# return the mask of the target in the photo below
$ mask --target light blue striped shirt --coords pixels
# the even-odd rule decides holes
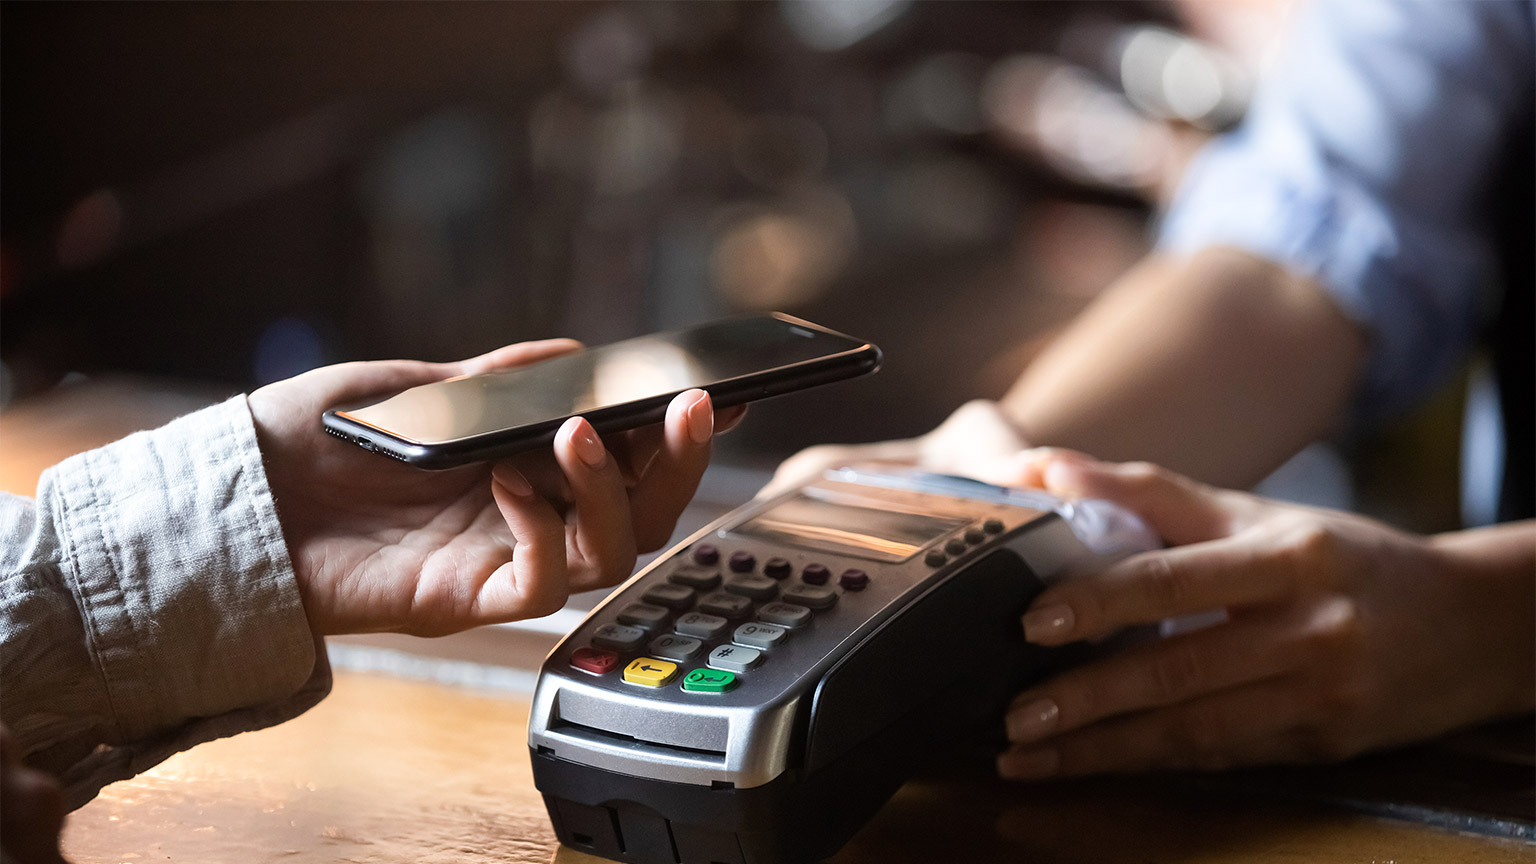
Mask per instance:
[[[1525,0],[1320,0],[1303,13],[1277,66],[1266,79],[1241,127],[1207,147],[1194,162],[1164,223],[1160,243],[1165,250],[1183,254],[1212,244],[1240,247],[1317,280],[1371,337],[1371,355],[1360,395],[1363,417],[1395,413],[1423,398],[1461,362],[1497,302],[1490,188],[1504,159],[1534,157],[1511,152],[1513,131],[1529,120],[1535,98],[1536,3]]]

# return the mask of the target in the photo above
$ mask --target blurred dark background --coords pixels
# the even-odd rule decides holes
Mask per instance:
[[[457,358],[523,339],[567,334],[595,344],[750,309],[780,309],[873,340],[887,352],[883,373],[763,405],[724,445],[721,461],[760,470],[809,443],[902,437],[928,430],[967,398],[1000,396],[1044,339],[1147,250],[1151,222],[1189,155],[1210,135],[1235,123],[1291,9],[1289,0],[1234,2],[657,2],[613,3],[6,3],[0,6],[0,399],[14,408],[79,378],[128,377],[209,393],[241,391],[335,360],[388,357]],[[1369,446],[1344,471],[1326,455],[1313,467],[1339,496],[1360,482],[1389,502],[1391,473],[1372,468]],[[1426,510],[1405,520],[1423,525],[1446,517]]]

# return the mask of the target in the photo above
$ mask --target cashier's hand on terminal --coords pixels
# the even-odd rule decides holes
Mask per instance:
[[[629,576],[638,552],[664,545],[708,464],[712,435],[735,424],[745,411],[740,407],[713,412],[708,394],[696,389],[675,397],[662,424],[600,439],[586,419],[573,418],[560,429],[552,449],[495,464],[427,472],[355,448],[341,447],[321,431],[317,418],[325,408],[441,379],[531,363],[579,348],[571,339],[521,343],[457,363],[393,361],[342,364],[319,369],[256,390],[248,399],[308,619],[316,635],[371,631],[440,635],[483,624],[547,615],[559,609],[570,593],[611,585]]]
[[[1026,443],[995,401],[977,399],[963,404],[935,429],[919,437],[859,444],[829,444],[813,446],[800,451],[781,463],[757,497],[768,497],[819,478],[826,470],[852,465],[884,464],[918,468],[937,473],[980,477],[993,471],[998,464],[1024,449]]]
[[[1011,746],[997,761],[1002,775],[1022,779],[1159,769],[1216,770],[1251,764],[1329,761],[1430,737],[1460,726],[1533,710],[1531,558],[1536,556],[1531,522],[1428,538],[1406,534],[1360,516],[1269,501],[1242,493],[1215,489],[1148,464],[1105,464],[1070,450],[1024,450],[1011,463],[1013,485],[1038,486],[1060,496],[1110,499],[1139,513],[1170,544],[1168,549],[1133,556],[1097,574],[1057,584],[1040,595],[1022,619],[1028,641],[1050,647],[1211,610],[1226,610],[1225,623],[1134,646],[1049,678],[1016,697],[1005,719]]]

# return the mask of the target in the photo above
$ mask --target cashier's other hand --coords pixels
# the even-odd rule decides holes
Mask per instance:
[[[1022,779],[1150,770],[1220,770],[1244,765],[1330,761],[1430,737],[1464,725],[1533,709],[1533,605],[1532,550],[1536,550],[1536,522],[1429,538],[1410,535],[1355,515],[1285,504],[1209,487],[1148,464],[1106,464],[1069,451],[1043,450],[1019,455],[1014,480],[1069,497],[1107,498],[1140,513],[1169,544],[1169,549],[1133,556],[1091,577],[1061,583],[1042,593],[1023,617],[1026,639],[1051,647],[1210,610],[1227,610],[1226,622],[1111,653],[1040,683],[1015,697],[1005,720],[1011,745],[997,760],[1001,775]]]
[[[1022,450],[1027,445],[997,403],[989,400],[974,400],[964,404],[933,430],[919,437],[861,444],[830,444],[813,446],[796,453],[780,464],[768,484],[758,493],[758,497],[766,497],[819,478],[826,470],[859,464],[879,464],[919,468],[927,471],[976,477]]]
[[[552,447],[502,462],[432,472],[415,468],[337,440],[323,431],[319,418],[330,407],[442,379],[528,364],[577,349],[580,343],[561,339],[517,344],[461,362],[378,361],[331,365],[261,388],[248,396],[271,489],[312,630],[321,635],[379,630],[438,636],[479,625],[545,615],[560,609],[569,594],[613,584],[628,576],[639,553],[665,544],[707,466],[714,432],[736,423],[742,409],[713,410],[708,394],[694,389],[673,399],[663,423],[602,439],[585,419],[575,417],[560,428]]]

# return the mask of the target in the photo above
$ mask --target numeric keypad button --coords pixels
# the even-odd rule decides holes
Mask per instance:
[[[689,609],[693,604],[696,594],[693,589],[680,585],[663,583],[652,586],[642,595],[642,599],[647,603],[665,607],[675,611],[683,611]]]
[[[650,654],[658,658],[682,662],[691,659],[701,652],[704,646],[702,641],[694,637],[675,635],[664,635],[652,640],[649,644],[647,649]]]
[[[759,622],[753,622],[739,625],[733,633],[732,640],[737,644],[760,649],[769,649],[782,645],[789,633],[784,627],[774,624]]]
[[[714,615],[697,612],[681,615],[677,620],[675,626],[677,631],[681,634],[697,637],[706,640],[714,640],[725,633],[729,625],[725,618]]]
[[[784,602],[807,607],[813,610],[822,610],[830,608],[837,602],[838,596],[835,591],[828,588],[816,586],[792,586],[784,591],[781,598]]]
[[[719,586],[722,578],[718,568],[695,565],[685,565],[678,568],[668,576],[668,580],[673,583],[701,591],[711,591]]]
[[[750,613],[752,606],[752,601],[746,597],[725,592],[716,592],[706,596],[699,601],[698,610],[705,613],[719,616],[730,619],[737,619],[745,617]]]
[[[778,583],[770,578],[752,575],[740,575],[732,578],[725,583],[724,591],[761,601],[774,599],[778,592]]]
[[[636,650],[644,640],[647,634],[642,628],[617,624],[607,624],[594,631],[592,639],[593,643],[601,647],[620,652],[628,652]]]
[[[710,667],[738,673],[744,672],[758,664],[762,656],[760,651],[753,648],[736,645],[721,645],[713,650],[708,657],[707,662]]]
[[[812,612],[806,607],[783,602],[767,603],[759,609],[758,614],[760,619],[766,622],[787,627],[800,627],[810,622],[812,618]]]
[[[665,608],[649,604],[637,603],[626,607],[618,616],[618,621],[622,624],[643,628],[649,630],[657,630],[664,626],[671,613]]]

